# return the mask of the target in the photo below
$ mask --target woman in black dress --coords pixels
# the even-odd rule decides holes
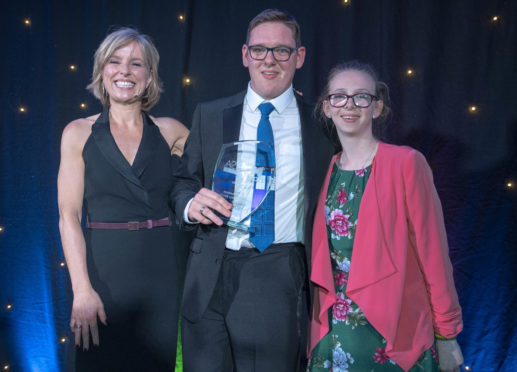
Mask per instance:
[[[151,39],[130,28],[122,28],[108,35],[96,51],[91,85],[87,86],[104,106],[103,112],[94,116],[75,120],[68,124],[63,132],[58,183],[59,224],[62,243],[72,283],[73,301],[70,325],[75,337],[76,349],[76,370],[94,371],[151,371],[172,370],[175,362],[177,330],[178,294],[173,234],[170,224],[168,201],[175,156],[181,156],[188,131],[180,122],[171,118],[152,118],[147,113],[158,101],[161,89],[158,73],[159,55]],[[87,218],[84,236],[81,227],[83,200]]]

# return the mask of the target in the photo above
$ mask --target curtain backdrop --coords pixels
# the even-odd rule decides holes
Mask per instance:
[[[189,127],[195,104],[244,90],[249,78],[240,58],[249,20],[264,8],[275,7],[291,11],[301,24],[303,44],[308,48],[305,66],[296,74],[294,87],[311,100],[319,94],[330,68],[340,61],[357,59],[371,63],[391,89],[393,119],[386,136],[389,142],[414,146],[426,156],[433,170],[437,188],[443,204],[455,279],[466,326],[458,338],[470,371],[517,371],[516,295],[517,279],[516,139],[517,131],[517,1],[503,0],[284,0],[268,1],[193,0],[163,1],[114,0],[109,1],[17,0],[2,6],[1,26],[0,219],[0,366],[9,365],[12,371],[65,371],[73,344],[68,325],[70,308],[70,283],[59,240],[56,180],[61,132],[70,120],[99,113],[100,105],[85,89],[90,79],[94,51],[110,29],[119,26],[134,26],[154,39],[161,56],[160,73],[166,89],[152,115],[175,117]],[[184,257],[188,237],[178,234],[178,255]]]

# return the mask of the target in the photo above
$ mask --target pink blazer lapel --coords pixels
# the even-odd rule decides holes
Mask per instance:
[[[380,142],[377,154],[372,165],[372,172],[368,181],[360,206],[350,270],[346,293],[352,300],[354,292],[394,274],[397,270],[395,266],[386,242],[387,235],[396,233],[387,229],[397,217],[395,206],[389,204],[393,198],[389,198],[387,194],[391,188],[386,184],[390,181],[389,170],[384,167],[379,167],[377,159],[384,159],[383,144]]]

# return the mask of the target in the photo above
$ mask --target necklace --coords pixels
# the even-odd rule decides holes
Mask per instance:
[[[373,159],[377,150],[378,146],[378,142],[376,142],[375,145],[372,150],[368,157],[366,157],[365,161],[364,161],[362,166],[358,169],[356,170],[362,170],[366,168],[370,161],[373,161]],[[344,151],[343,151],[339,159],[340,167],[342,169],[344,169],[344,161],[343,159]]]

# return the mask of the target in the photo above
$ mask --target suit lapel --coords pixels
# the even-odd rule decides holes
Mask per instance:
[[[204,159],[204,170],[205,172],[204,187],[211,188],[213,178],[213,173],[220,150],[223,144],[238,141],[240,133],[243,111],[243,104],[245,92],[241,92],[232,97],[231,100],[226,107],[222,108],[222,123],[220,122],[221,116],[216,113],[221,113],[221,107],[214,107],[214,111],[207,113],[213,118],[219,117],[215,125],[210,127],[214,129],[208,133],[208,137],[204,142],[204,147],[202,151],[206,156]],[[209,228],[201,224],[200,230],[210,234],[210,243],[212,246],[214,241],[218,241],[220,246],[224,247],[228,229],[226,226],[215,229],[211,224]],[[222,125],[222,138],[221,135],[221,123]],[[202,120],[208,120],[204,116]]]
[[[243,102],[239,102],[241,103],[232,107],[226,108],[223,112],[223,143],[228,143],[233,142],[239,140],[240,130],[242,120],[243,110]]]
[[[333,149],[321,148],[329,145],[326,143],[319,143],[322,136],[320,129],[311,121],[312,113],[312,107],[302,101],[296,95],[300,115],[302,139],[304,176],[305,189],[304,208],[306,216],[311,215],[316,203],[316,200],[320,190],[321,182],[324,178],[328,163],[333,152]],[[328,151],[329,155],[325,156]]]
[[[135,159],[131,168],[134,173],[139,179],[151,160],[152,156],[157,152],[157,145],[164,141],[159,129],[149,117],[147,113],[143,112],[143,133],[141,142]]]
[[[130,182],[143,190],[143,186],[139,179],[135,174],[117,146],[115,141],[110,131],[109,124],[109,108],[105,108],[100,116],[92,127],[92,135],[99,149],[109,163],[124,177]]]

